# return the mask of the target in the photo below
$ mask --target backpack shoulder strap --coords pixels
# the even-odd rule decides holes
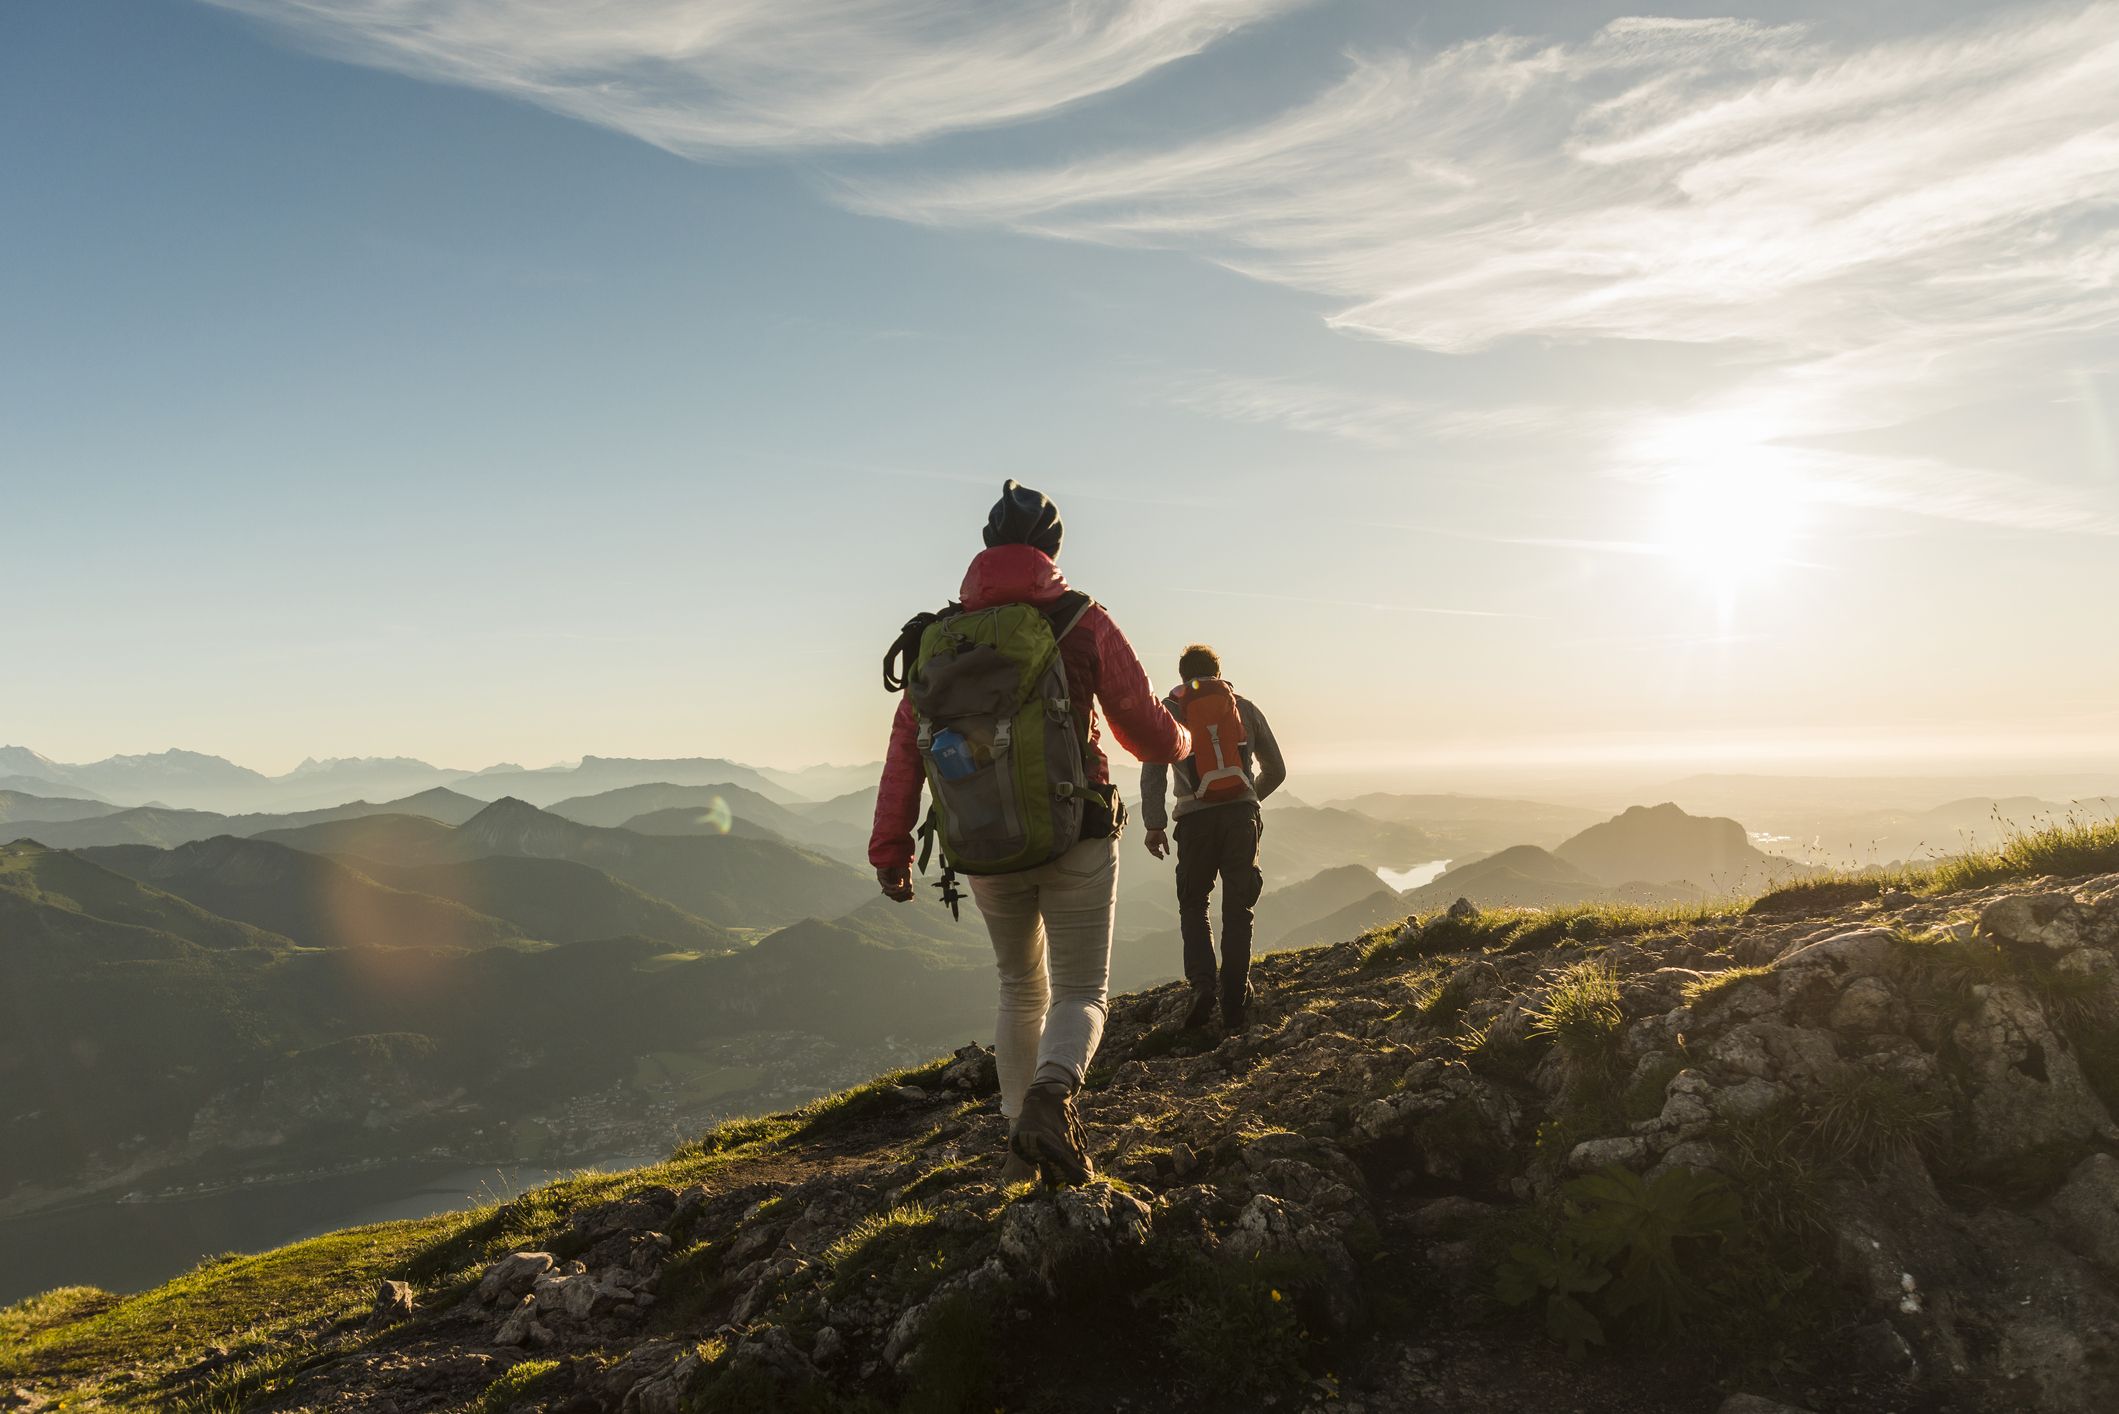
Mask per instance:
[[[1051,628],[1055,641],[1061,640],[1076,627],[1095,602],[1090,596],[1079,591],[1070,590],[1041,611]]]

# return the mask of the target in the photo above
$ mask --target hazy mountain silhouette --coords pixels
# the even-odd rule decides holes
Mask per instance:
[[[392,865],[363,860],[360,870],[391,887],[451,900],[512,924],[528,936],[557,944],[629,936],[646,938],[679,950],[708,953],[732,950],[740,944],[734,934],[589,866],[558,859],[495,856],[431,865]]]
[[[874,799],[873,789],[865,793],[867,815],[847,823],[819,812],[836,803],[784,805],[741,786],[725,782],[701,786],[681,786],[658,782],[569,799],[548,807],[553,813],[586,824],[634,829],[641,833],[674,834],[734,833],[781,839],[865,867],[865,849]]]
[[[10,822],[0,816],[0,838],[35,838],[54,847],[77,848],[145,843],[166,848],[219,835],[252,836],[271,831],[382,814],[414,815],[453,824],[464,822],[487,804],[438,786],[401,800],[375,804],[361,800],[314,811],[231,815],[154,806],[126,808],[107,807],[103,813],[72,820],[18,818]],[[32,798],[25,809],[36,808]]]
[[[1737,820],[1689,815],[1674,804],[1635,806],[1566,840],[1553,853],[1607,886],[1638,882],[1657,884],[1685,883],[1708,895],[1720,896],[1756,892],[1801,871],[1801,866],[1757,850]]]
[[[146,845],[164,849],[227,832],[230,818],[219,813],[156,807],[117,809],[103,815],[62,820],[16,819],[0,825],[0,835],[10,839],[32,839],[56,849],[119,845]]]
[[[736,785],[781,805],[802,799],[802,795],[778,784],[752,768],[715,758],[641,759],[586,756],[577,765],[525,770],[483,772],[455,783],[457,789],[490,800],[511,796],[540,806],[635,785]]]
[[[806,916],[839,914],[868,898],[875,886],[848,866],[776,841],[728,836],[693,837],[652,836],[579,824],[515,799],[505,797],[457,828],[404,816],[376,816],[269,833],[265,838],[314,852],[356,856],[389,864],[434,865],[496,855],[562,859],[594,867],[713,924],[751,928],[786,923]]]
[[[1407,891],[1403,898],[1409,912],[1423,913],[1446,908],[1461,896],[1482,907],[1556,907],[1602,897],[1607,891],[1596,878],[1548,850],[1532,845],[1517,845],[1453,868],[1426,885]]]
[[[43,796],[0,787],[0,827],[15,821],[62,823],[111,815],[121,808],[108,803],[77,798]]]
[[[9,997],[25,997],[15,984],[24,981],[23,965],[40,954],[79,964],[135,956],[184,956],[189,949],[247,950],[282,941],[265,930],[230,920],[76,855],[27,842],[0,845],[0,965]],[[103,945],[101,954],[70,952],[89,937]]]
[[[516,925],[475,911],[458,902],[390,887],[339,862],[269,841],[222,836],[165,850],[142,846],[123,846],[82,851],[86,859],[224,917],[251,924],[310,947],[475,949],[522,941],[525,935]]]

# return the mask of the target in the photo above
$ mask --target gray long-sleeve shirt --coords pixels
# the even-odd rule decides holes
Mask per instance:
[[[1237,701],[1246,739],[1241,752],[1243,771],[1248,790],[1242,795],[1211,802],[1195,799],[1199,780],[1189,758],[1172,766],[1156,763],[1143,766],[1141,790],[1141,812],[1146,829],[1166,829],[1172,816],[1180,818],[1195,810],[1236,803],[1260,803],[1286,780],[1285,762],[1265,716],[1254,703],[1238,694]],[[1174,695],[1164,700],[1173,715],[1183,720],[1182,705]],[[1171,772],[1175,773],[1174,808],[1165,810]]]

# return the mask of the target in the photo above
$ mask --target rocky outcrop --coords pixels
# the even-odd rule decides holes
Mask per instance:
[[[1653,922],[1483,914],[1468,905],[1351,943],[1266,958],[1252,1030],[1225,1038],[1177,1031],[1174,987],[1119,1000],[1082,1100],[1103,1178],[1077,1189],[1003,1188],[991,1052],[972,1045],[919,1074],[721,1140],[630,1181],[590,1181],[502,1211],[494,1229],[517,1234],[452,1279],[392,1276],[344,1357],[294,1378],[275,1408],[421,1408],[429,1390],[463,1404],[514,1369],[536,1369],[484,1407],[630,1412],[892,1404],[917,1391],[934,1408],[1012,1407],[1030,1393],[1054,1408],[1493,1410],[2019,1409],[2063,1414],[2119,1406],[2119,885],[2117,876],[1874,900],[1813,917],[1772,910]],[[1659,1230],[1667,1290],[1603,1250]],[[1546,1332],[1606,1345],[1572,1362]]]

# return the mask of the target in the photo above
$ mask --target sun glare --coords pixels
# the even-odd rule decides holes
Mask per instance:
[[[1677,420],[1660,427],[1636,446],[1637,464],[1657,481],[1660,492],[1654,540],[1693,585],[1712,590],[1727,609],[1739,590],[1768,585],[1785,573],[1799,530],[1806,497],[1802,480],[1785,451],[1769,443],[1758,420],[1717,414]]]

